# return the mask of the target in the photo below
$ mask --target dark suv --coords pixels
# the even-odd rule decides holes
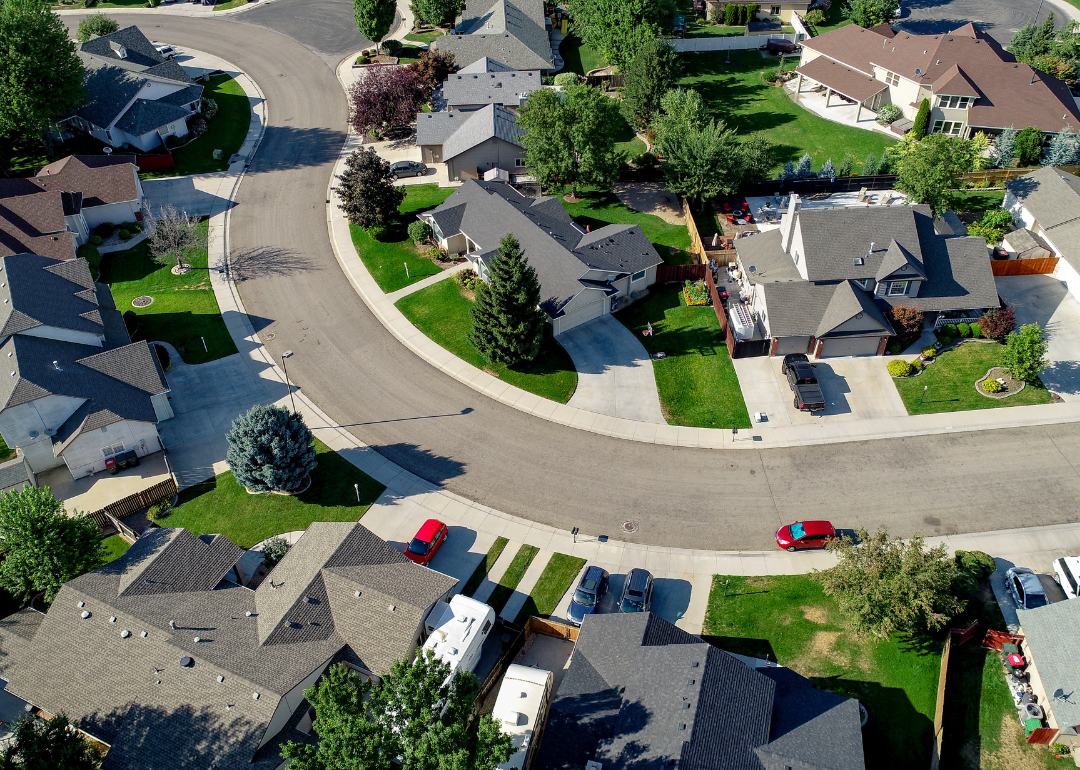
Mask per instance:
[[[619,605],[619,611],[624,613],[645,612],[650,610],[654,581],[653,576],[646,570],[637,568],[630,571],[626,579]]]
[[[596,612],[600,601],[608,589],[608,573],[600,567],[594,565],[586,569],[573,595],[567,614],[568,619],[572,624],[580,626],[585,616]]]
[[[398,161],[391,164],[391,171],[398,178],[413,176],[425,176],[428,168],[423,162],[406,160],[407,161]]]

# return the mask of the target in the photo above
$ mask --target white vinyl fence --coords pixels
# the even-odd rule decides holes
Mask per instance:
[[[679,52],[719,51],[730,50],[747,50],[764,48],[768,39],[783,39],[798,43],[798,34],[788,34],[745,36],[732,36],[726,37],[710,36],[686,39],[672,39],[666,40]]]
[[[805,25],[802,19],[797,12],[792,12],[791,25],[798,36],[799,41],[811,38],[813,36]]]

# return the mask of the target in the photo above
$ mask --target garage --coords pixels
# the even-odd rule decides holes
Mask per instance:
[[[807,353],[811,338],[810,336],[791,336],[776,338],[776,348],[773,354],[779,356],[796,353]]]
[[[600,298],[596,301],[582,307],[566,315],[553,319],[553,333],[557,335],[596,318],[603,314],[606,298],[602,293]]]
[[[881,337],[829,338],[824,340],[818,355],[819,358],[830,357],[877,355]]]

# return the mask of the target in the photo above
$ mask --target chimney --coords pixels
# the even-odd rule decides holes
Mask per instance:
[[[801,207],[801,201],[797,193],[792,192],[789,199],[788,211],[782,215],[780,228],[781,232],[781,242],[782,250],[787,254],[789,248],[796,216]]]

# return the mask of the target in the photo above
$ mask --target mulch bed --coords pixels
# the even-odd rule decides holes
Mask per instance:
[[[1026,385],[1025,381],[1017,380],[1010,375],[1002,367],[995,367],[990,369],[986,376],[976,382],[976,389],[980,394],[989,398],[999,399],[1003,399],[1016,394],[1023,390]],[[999,393],[989,393],[982,389],[982,383],[988,380],[998,380],[1003,379],[1005,389]]]

